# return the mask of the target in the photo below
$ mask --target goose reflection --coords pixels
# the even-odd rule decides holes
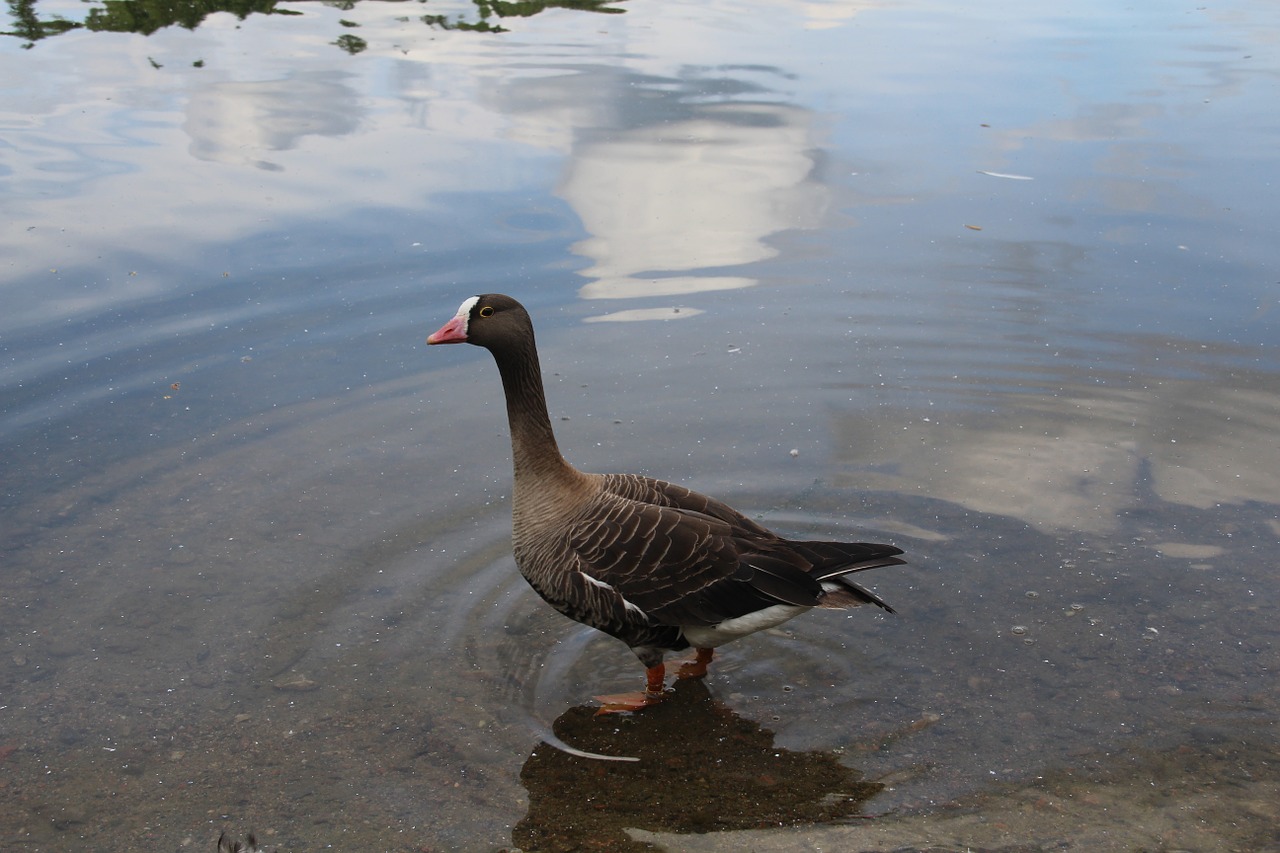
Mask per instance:
[[[816,751],[792,751],[774,745],[774,733],[714,700],[702,680],[680,679],[668,700],[632,717],[601,719],[594,704],[570,708],[553,723],[554,734],[574,747],[594,753],[639,757],[635,763],[604,762],[572,755],[541,742],[522,767],[521,779],[529,794],[529,812],[513,830],[513,845],[525,851],[570,850],[585,844],[614,851],[647,850],[653,848],[628,836],[627,828],[674,833],[693,833],[831,822],[859,814],[862,804],[884,786],[863,781],[859,772],[840,763],[834,754]]]

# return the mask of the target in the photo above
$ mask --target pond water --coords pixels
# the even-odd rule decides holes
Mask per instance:
[[[33,0],[11,5],[0,47],[0,175],[4,188],[0,401],[0,846],[34,850],[212,850],[221,831],[285,850],[1042,850],[1280,850],[1278,551],[1280,540],[1280,123],[1280,10],[1272,2],[1079,4],[633,0],[618,3],[306,2],[195,5]],[[632,717],[592,717],[590,696],[638,688],[642,671],[623,645],[559,618],[523,584],[509,555],[509,447],[498,379],[488,354],[467,346],[428,351],[424,338],[478,292],[515,294],[533,313],[561,448],[583,470],[647,472],[718,496],[786,535],[895,542],[911,561],[866,580],[899,614],[817,612],[724,648],[704,684],[685,683],[669,704]],[[642,760],[637,764],[574,757],[547,743]]]

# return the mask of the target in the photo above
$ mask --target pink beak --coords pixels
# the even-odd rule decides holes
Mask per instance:
[[[466,330],[468,317],[460,314],[454,317],[436,332],[428,336],[427,342],[430,345],[467,342]]]

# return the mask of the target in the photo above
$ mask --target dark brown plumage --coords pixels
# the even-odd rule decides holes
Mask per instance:
[[[680,486],[638,475],[582,473],[566,462],[558,449],[547,410],[532,322],[524,307],[506,295],[484,295],[465,300],[457,315],[427,339],[430,344],[468,342],[489,349],[497,363],[504,387],[513,448],[514,479],[513,548],[518,567],[531,586],[559,612],[626,642],[648,670],[646,693],[602,698],[609,710],[631,710],[660,699],[664,687],[664,652],[697,647],[697,660],[681,669],[683,674],[704,675],[714,646],[781,623],[812,607],[844,608],[870,602],[892,613],[892,608],[848,577],[859,571],[902,563],[900,548],[882,544],[795,541],[783,539],[723,503]]]

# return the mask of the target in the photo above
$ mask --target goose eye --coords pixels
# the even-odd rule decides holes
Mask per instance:
[[[479,314],[480,317],[489,317],[494,313],[494,309],[490,306],[485,306],[480,309]]]

